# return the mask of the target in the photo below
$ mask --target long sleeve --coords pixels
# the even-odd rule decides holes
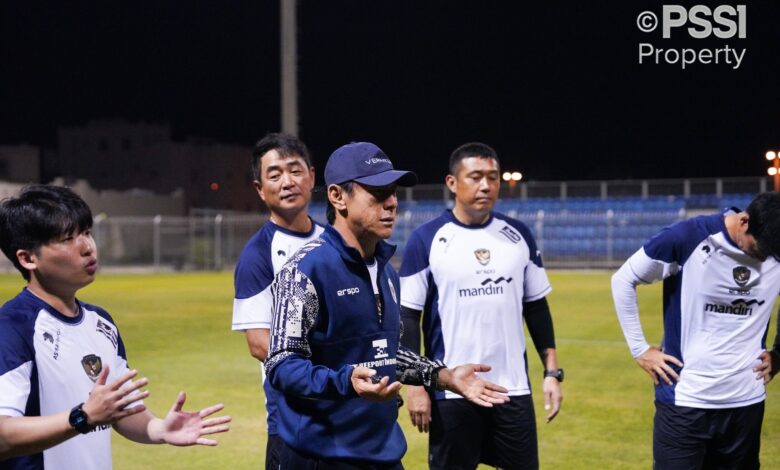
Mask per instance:
[[[401,341],[402,345],[416,354],[420,354],[420,345],[421,341],[420,334],[420,325],[421,311],[402,306],[401,308],[402,334]]]
[[[549,348],[555,348],[555,337],[552,317],[546,297],[530,302],[523,302],[523,315],[529,332],[536,348],[540,353]]]
[[[660,280],[677,270],[676,267],[650,258],[643,249],[639,249],[635,254],[630,257],[612,277],[612,293],[615,307],[622,330],[630,349],[632,356],[636,358],[648,350],[650,346],[645,338],[639,317],[636,288],[637,284],[649,284]]]
[[[266,371],[272,386],[284,393],[309,398],[321,398],[328,399],[349,398],[357,396],[351,384],[352,365],[345,365],[336,370],[312,363],[308,335],[318,316],[318,296],[315,288],[310,279],[294,265],[288,264],[278,274],[272,286],[274,301],[269,357],[266,363]]]

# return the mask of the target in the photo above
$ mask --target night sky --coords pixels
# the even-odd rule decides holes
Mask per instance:
[[[319,170],[333,148],[353,140],[374,140],[400,168],[417,170],[424,182],[441,182],[450,150],[467,141],[481,140],[497,148],[504,168],[519,169],[531,180],[744,176],[765,174],[764,151],[780,146],[780,1],[746,2],[746,37],[691,39],[685,27],[673,29],[671,38],[639,31],[636,16],[648,9],[661,18],[661,2],[337,1],[300,0],[299,13],[300,134],[312,150]],[[266,132],[280,130],[278,1],[120,2],[46,2],[8,1],[0,3],[0,144],[31,143],[54,149],[58,125],[81,125],[92,119],[113,118],[170,123],[176,140],[193,136],[249,146]],[[746,49],[741,65],[717,64],[638,64],[639,43],[665,49]],[[714,9],[720,2],[701,2]],[[698,2],[674,2],[690,7]]]

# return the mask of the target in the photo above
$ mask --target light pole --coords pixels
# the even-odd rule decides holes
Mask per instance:
[[[510,196],[514,196],[515,187],[522,178],[522,174],[518,171],[510,172],[508,171],[503,173],[502,178],[505,181],[509,183],[510,192]]]
[[[768,151],[765,156],[767,160],[773,162],[773,166],[768,168],[767,173],[774,178],[774,191],[776,192],[780,191],[780,156],[777,152],[773,151]]]

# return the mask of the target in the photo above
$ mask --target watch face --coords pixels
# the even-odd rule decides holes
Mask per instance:
[[[69,424],[80,433],[85,434],[93,430],[93,427],[88,424],[87,417],[86,413],[82,409],[80,405],[71,410],[69,417]]]

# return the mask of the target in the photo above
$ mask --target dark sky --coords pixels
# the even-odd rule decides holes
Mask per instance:
[[[301,135],[313,151],[319,169],[333,148],[352,140],[372,140],[382,147],[398,166],[416,170],[426,182],[441,182],[450,150],[465,141],[482,140],[497,148],[504,168],[518,169],[532,180],[638,178],[758,175],[765,173],[764,151],[780,145],[780,1],[746,2],[746,37],[691,39],[684,28],[673,29],[671,38],[663,39],[659,30],[643,34],[637,27],[637,15],[648,9],[661,18],[661,2],[633,1],[597,2],[569,1],[532,2],[480,1],[301,1],[299,8],[299,67]],[[79,125],[96,118],[122,118],[170,123],[176,138],[195,136],[249,146],[266,132],[280,129],[278,1],[252,1],[60,2],[5,1],[0,4],[0,144],[25,142],[54,147],[58,125]],[[638,64],[638,48],[642,41],[664,49],[747,49],[740,68],[727,65]],[[700,1],[713,9],[722,3]],[[690,7],[697,2],[672,2]]]

